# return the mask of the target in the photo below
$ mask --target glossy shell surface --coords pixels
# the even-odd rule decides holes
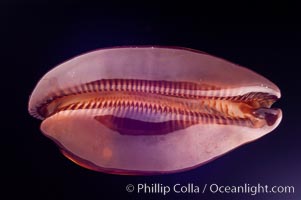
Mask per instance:
[[[50,71],[39,81],[30,98],[29,105],[29,111],[31,115],[42,120],[41,129],[44,134],[58,144],[64,155],[71,160],[84,167],[98,171],[121,174],[155,174],[177,172],[199,166],[245,143],[255,140],[272,131],[280,123],[282,116],[281,109],[270,108],[272,104],[280,97],[280,91],[276,85],[262,76],[248,69],[216,57],[190,49],[161,47],[118,47],[98,50],[81,55],[61,64]]]

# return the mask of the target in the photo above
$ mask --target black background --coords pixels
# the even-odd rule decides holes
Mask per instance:
[[[177,199],[284,199],[296,200],[301,198],[301,162],[300,155],[301,151],[300,106],[300,55],[301,33],[298,6],[287,3],[257,4],[245,1],[239,4],[221,4],[217,2],[194,4],[188,1],[170,2],[133,2],[113,3],[104,2],[83,4],[75,1],[62,3],[7,1],[1,1],[0,6],[1,38],[1,64],[2,118],[1,123],[3,127],[1,134],[2,160],[1,181],[4,186],[0,190],[11,197],[46,199],[163,199],[163,194],[146,194],[128,193],[125,189],[126,185],[142,183],[151,184],[156,183],[171,186],[177,183],[184,185],[192,183],[201,187],[205,184],[240,185],[247,183],[251,185],[291,185],[295,187],[295,194],[259,194],[255,196],[248,194],[212,194],[208,191],[204,194],[180,194],[170,193],[164,198]],[[105,174],[83,169],[64,158],[54,144],[40,133],[39,128],[40,121],[31,117],[27,112],[28,98],[38,80],[49,70],[56,65],[79,54],[99,48],[121,45],[156,45],[181,46],[201,50],[247,67],[265,76],[279,86],[282,92],[282,99],[274,105],[283,109],[283,121],[276,130],[257,141],[244,146],[208,164],[193,170],[176,174],[157,176],[122,176]]]

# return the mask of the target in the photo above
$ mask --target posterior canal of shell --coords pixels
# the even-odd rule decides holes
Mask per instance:
[[[272,104],[280,97],[279,89],[266,79],[246,69],[209,55],[191,50],[177,48],[147,47],[127,48],[105,49],[83,55],[68,62],[59,67],[40,81],[40,88],[44,88],[48,85],[48,89],[41,92],[36,90],[38,97],[33,93],[29,105],[29,112],[34,116],[44,120],[41,126],[43,133],[59,145],[64,155],[81,166],[98,171],[121,174],[147,174],[176,172],[194,167],[213,159],[243,144],[256,139],[273,130],[280,122],[282,114],[280,109],[271,108]],[[88,75],[78,73],[84,66],[91,66],[85,70],[94,70],[96,74],[102,72],[101,77],[97,77],[92,71],[87,71]],[[57,77],[60,68],[74,66],[63,73]],[[179,74],[171,71],[171,76],[166,73],[171,69],[186,73]],[[97,60],[89,60],[90,54],[97,54],[92,57]],[[121,62],[111,61],[120,58]],[[126,73],[120,73],[115,70],[120,70]],[[160,66],[168,69],[163,71]],[[210,68],[212,64],[219,65]],[[69,82],[63,79],[71,79]]]

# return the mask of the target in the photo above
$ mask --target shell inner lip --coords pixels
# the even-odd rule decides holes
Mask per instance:
[[[266,125],[271,126],[275,123],[279,116],[279,110],[274,108],[270,108],[271,106],[278,98],[274,95],[266,93],[250,93],[240,96],[218,97],[199,97],[193,101],[201,101],[199,100],[208,101],[221,100],[228,101],[239,107],[242,111],[246,113],[245,117],[233,116],[223,113],[225,110],[219,110],[215,107],[205,106],[198,117],[192,118],[186,118],[186,120],[178,120],[179,123],[175,122],[176,120],[168,120],[161,123],[149,121],[148,122],[138,119],[124,118],[123,123],[120,117],[112,115],[102,119],[99,115],[94,118],[112,130],[116,130],[121,133],[123,129],[124,134],[128,134],[132,131],[137,135],[140,130],[135,130],[135,127],[129,125],[128,127],[124,126],[124,121],[129,120],[127,124],[131,124],[135,123],[142,127],[147,127],[147,125],[151,125],[155,126],[154,129],[150,129],[149,134],[155,134],[156,130],[162,130],[160,134],[165,134],[172,130],[183,129],[189,126],[194,125],[199,123],[216,124],[247,126],[253,128],[260,128]],[[92,92],[67,95],[60,97],[52,97],[44,104],[37,109],[39,114],[45,119],[62,111],[85,109],[101,109],[105,107],[116,106],[112,101],[105,104],[95,103],[100,100],[103,94],[107,93],[118,96],[119,95],[109,91],[110,92]],[[135,97],[135,94],[130,92],[122,92],[123,94],[127,93],[129,97],[131,96]],[[182,100],[186,98],[173,96],[171,98]],[[153,94],[166,99],[166,96],[158,94]],[[163,128],[164,126],[169,127],[169,130]],[[109,124],[108,121],[115,124]],[[118,105],[122,107],[122,103]],[[144,94],[137,93],[143,96]],[[102,107],[98,106],[96,105],[102,105]]]

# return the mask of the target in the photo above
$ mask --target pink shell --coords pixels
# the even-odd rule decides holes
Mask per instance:
[[[245,143],[255,140],[272,131],[280,123],[282,116],[281,110],[277,110],[277,118],[271,125],[267,125],[257,128],[237,124],[215,123],[216,121],[205,123],[193,123],[188,120],[179,129],[175,128],[167,129],[165,134],[123,134],[117,129],[111,129],[100,120],[107,120],[114,125],[110,118],[102,118],[98,116],[115,116],[116,106],[112,108],[96,107],[97,102],[91,103],[80,109],[60,111],[49,116],[43,116],[40,111],[42,105],[47,104],[55,99],[64,98],[71,95],[71,99],[82,98],[90,98],[89,92],[95,97],[100,96],[100,99],[107,95],[111,98],[119,95],[131,102],[140,99],[148,105],[158,100],[158,108],[163,105],[174,105],[173,97],[180,105],[181,98],[190,102],[189,95],[193,93],[195,99],[190,101],[197,104],[198,98],[217,98],[241,96],[251,93],[261,93],[280,98],[280,91],[277,86],[270,81],[250,70],[231,63],[227,61],[204,53],[189,49],[179,48],[151,47],[123,47],[119,48],[103,49],[81,55],[61,64],[50,71],[39,81],[30,98],[29,105],[29,112],[34,116],[43,120],[41,127],[42,132],[57,143],[61,148],[65,156],[84,167],[103,172],[123,174],[147,174],[176,172],[192,168],[203,164]],[[124,109],[128,109],[123,119],[139,120],[144,123],[163,124],[176,118],[175,114],[156,114],[152,111],[146,112],[124,106]],[[124,87],[116,85],[109,87],[107,93],[103,92],[107,86],[101,86],[100,80],[129,80],[127,83],[132,85]],[[163,86],[156,86],[159,82],[170,83],[184,83],[180,86],[174,86],[164,90]],[[143,86],[143,96],[140,88],[137,95],[134,90],[138,90],[137,79],[154,85]],[[193,84],[201,88],[195,91],[186,88],[185,84]],[[92,82],[96,84],[97,80],[99,85],[91,85]],[[69,99],[63,102],[68,104]],[[97,86],[99,91],[94,91]],[[167,91],[166,95],[161,95]],[[122,119],[119,115],[118,119]]]

